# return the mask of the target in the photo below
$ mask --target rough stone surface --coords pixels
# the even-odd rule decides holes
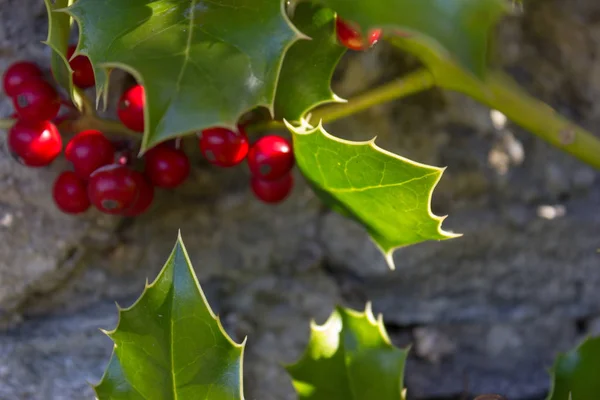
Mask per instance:
[[[13,160],[5,144],[6,132],[0,130],[0,230],[2,237],[0,244],[0,325],[20,318],[16,311],[33,296],[42,297],[62,286],[79,269],[81,257],[88,249],[87,244],[102,246],[107,240],[118,222],[94,212],[81,219],[67,216],[57,211],[50,196],[53,181],[58,171],[66,166],[64,160],[58,160],[52,168],[25,168]],[[3,1],[0,6],[0,72],[10,63],[18,59],[30,59],[47,66],[48,49],[40,44],[46,34],[46,13],[44,3],[40,1]],[[2,95],[0,99],[0,117],[11,115],[11,102]]]
[[[112,299],[128,303],[141,292],[145,278],[153,279],[171,248],[180,228],[200,279],[215,310],[219,312],[229,333],[239,342],[248,335],[246,379],[247,399],[294,399],[291,385],[280,364],[295,361],[307,343],[310,318],[322,323],[336,302],[362,309],[367,300],[373,300],[374,311],[383,313],[393,340],[398,346],[414,345],[406,376],[409,394],[420,399],[500,392],[512,400],[542,399],[549,383],[546,372],[555,354],[576,344],[585,333],[598,333],[600,309],[600,190],[598,173],[509,123],[497,130],[487,108],[461,95],[434,90],[378,107],[328,126],[331,132],[342,137],[365,140],[377,135],[378,145],[421,162],[448,167],[434,195],[433,210],[438,214],[449,214],[444,227],[465,234],[461,239],[415,246],[396,252],[396,271],[389,271],[383,258],[359,226],[323,208],[299,177],[294,195],[281,206],[271,207],[257,203],[249,193],[247,168],[217,171],[201,161],[193,139],[186,143],[195,163],[192,177],[180,190],[160,193],[152,212],[140,219],[119,221],[92,213],[83,219],[63,216],[54,209],[50,196],[52,179],[64,165],[61,161],[51,168],[33,170],[16,165],[5,150],[0,155],[0,319],[13,327],[0,334],[0,399],[74,399],[93,398],[85,380],[97,381],[110,354],[111,342],[95,328],[113,328],[117,318]],[[533,94],[554,106],[559,112],[593,130],[600,125],[600,5],[596,0],[529,0],[524,17],[507,19],[499,30],[500,63]],[[43,61],[48,52],[39,43],[45,35],[43,2],[36,0],[0,0],[0,72],[17,57]],[[415,60],[379,45],[368,53],[346,57],[336,77],[336,91],[345,98],[418,66]],[[7,100],[0,97],[0,114],[10,114]]]

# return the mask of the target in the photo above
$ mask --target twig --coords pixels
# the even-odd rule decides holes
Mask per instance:
[[[314,126],[320,121],[324,123],[331,122],[365,110],[373,106],[408,96],[428,89],[434,86],[434,79],[431,73],[425,69],[421,69],[412,73],[352,98],[346,102],[323,106],[314,110],[310,116],[310,120]],[[269,130],[285,129],[285,125],[280,121],[271,121],[247,126],[247,131],[251,133]]]
[[[464,93],[494,109],[499,111],[515,123],[556,147],[570,154],[593,167],[600,169],[600,139],[590,132],[561,116],[548,105],[525,92],[512,78],[500,71],[490,71],[486,77],[485,84],[479,85],[461,85],[457,82],[439,82],[441,87]]]

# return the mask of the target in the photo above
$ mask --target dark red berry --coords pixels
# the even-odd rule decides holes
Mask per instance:
[[[132,207],[137,199],[139,188],[139,177],[135,176],[140,173],[120,164],[110,164],[99,169],[92,173],[88,182],[88,196],[91,202],[96,208],[105,213],[114,215],[121,214]]]
[[[15,109],[21,118],[25,119],[42,121],[45,120],[51,120],[57,116],[61,105],[61,100],[56,90],[47,82],[40,79],[32,79],[20,85],[16,94],[13,98],[13,102]]]
[[[145,156],[146,163],[145,170],[146,175],[154,186],[166,188],[173,188],[178,186],[185,181],[189,174],[190,170],[190,163],[188,158],[183,150],[171,147],[167,144],[163,144],[155,147],[148,151]]]
[[[89,58],[83,55],[79,55],[72,59],[71,58],[76,50],[76,46],[70,46],[67,53],[67,57],[70,61],[69,60],[69,64],[73,72],[72,76],[74,85],[80,88],[84,89],[92,87],[95,85],[95,77],[93,68]]]
[[[230,167],[238,164],[244,160],[248,153],[249,147],[248,138],[243,129],[237,132],[221,127],[216,127],[203,130],[199,142],[200,150],[209,162],[215,165],[223,167]]]
[[[338,16],[336,19],[336,32],[339,42],[344,46],[352,50],[359,51],[365,50],[374,45],[380,38],[382,33],[381,29],[375,29],[370,31],[367,40],[365,40],[359,30],[353,27],[352,24],[344,20]]]
[[[144,131],[144,115],[145,93],[144,87],[140,85],[135,85],[126,91],[120,98],[117,112],[119,118],[124,125],[130,129],[135,131],[142,132]]]
[[[262,180],[277,180],[289,172],[294,167],[294,157],[291,144],[285,138],[274,135],[269,135],[261,138],[251,147],[248,156],[248,162],[251,173]]]
[[[131,206],[126,210],[122,214],[122,215],[131,217],[139,215],[147,211],[152,203],[154,196],[154,188],[148,180],[141,173],[137,173],[133,175],[133,176],[137,183],[138,189],[135,200]]]
[[[8,97],[14,97],[18,92],[20,86],[24,83],[32,79],[32,78],[39,79],[44,75],[37,65],[31,62],[21,61],[13,64],[5,71],[3,78],[3,88]]]
[[[101,132],[94,130],[88,130],[79,133],[72,138],[68,143],[65,150],[65,156],[73,165],[76,174],[82,179],[87,180],[91,174],[99,168],[114,162],[115,154],[115,150],[112,144]]]
[[[48,121],[35,121],[20,119],[11,128],[8,133],[8,145],[10,150],[23,164],[33,167],[39,167],[49,165],[60,153],[62,149],[62,140],[59,132],[56,126]]]
[[[255,176],[252,177],[251,182],[251,187],[253,192],[257,198],[266,203],[278,203],[284,200],[291,192],[294,182],[292,173],[289,173],[276,180],[266,181],[268,180],[262,180]]]
[[[53,197],[55,202],[59,209],[66,213],[73,214],[77,214],[85,212],[90,207],[90,203],[87,192],[87,188],[85,182],[78,177],[73,171],[65,171],[59,175],[54,184],[53,189]]]

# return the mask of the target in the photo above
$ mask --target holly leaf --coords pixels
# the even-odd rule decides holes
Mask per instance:
[[[81,96],[74,88],[72,80],[72,70],[69,65],[67,55],[72,20],[71,17],[63,12],[58,11],[73,4],[75,0],[55,0],[54,3],[50,0],[44,0],[46,6],[48,18],[48,34],[47,39],[43,43],[49,46],[52,50],[51,61],[51,67],[52,73],[57,83],[66,90],[75,105],[81,110],[83,105]]]
[[[67,10],[76,20],[81,28],[79,51],[89,57],[96,71],[98,92],[106,92],[108,87],[108,70],[113,67],[126,69],[146,88],[145,131],[142,147],[147,149],[165,140],[212,126],[222,126],[234,128],[238,119],[244,112],[259,106],[267,107],[272,113],[277,82],[284,53],[302,35],[292,27],[284,11],[284,2],[279,0],[184,0],[175,2],[171,0],[79,0]]]
[[[294,7],[292,21],[296,27],[312,40],[299,40],[287,51],[284,60],[275,100],[275,118],[279,120],[300,121],[310,109],[326,103],[343,101],[333,93],[330,87],[331,78],[339,61],[346,51],[344,47],[338,44],[335,32],[335,13],[330,9],[311,3],[301,3]]]
[[[315,400],[400,400],[404,398],[403,381],[404,367],[408,351],[395,348],[391,343],[386,332],[381,315],[376,320],[368,303],[364,313],[339,307],[335,309],[325,324],[321,326],[311,323],[311,338],[305,353],[296,364],[286,366],[300,399]]]
[[[288,123],[288,128],[292,133],[295,158],[298,166],[310,184],[316,189],[315,193],[327,204],[344,215],[349,216],[364,226],[375,243],[384,254],[391,268],[394,269],[393,252],[397,248],[429,240],[441,240],[461,236],[441,230],[441,224],[444,218],[433,215],[430,207],[432,192],[443,174],[443,169],[418,163],[381,149],[375,143],[374,139],[367,142],[356,142],[340,139],[327,133],[321,125],[314,129],[305,124],[295,128]]]
[[[507,0],[373,0],[369,1],[357,0],[317,0],[317,2],[334,10],[344,19],[356,23],[363,33],[380,27],[388,34],[409,35],[432,49],[444,58],[454,58],[465,68],[478,76],[483,76],[486,70],[488,45],[491,31],[501,17],[511,9]]]
[[[600,358],[600,337],[589,338],[576,348],[564,354],[558,356],[552,369],[553,380],[552,387],[546,400],[594,400],[598,399],[600,392],[600,382],[598,379],[598,365]]]
[[[100,383],[95,388],[98,400],[200,399],[225,400],[243,399],[242,380],[242,361],[244,344],[235,344],[224,330],[219,319],[213,313],[198,282],[181,237],[179,237],[170,257],[154,282],[146,287],[145,291],[132,307],[119,310],[119,321],[116,329],[107,333],[115,344],[111,360]]]

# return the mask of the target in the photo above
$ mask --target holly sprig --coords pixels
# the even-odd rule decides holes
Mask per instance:
[[[77,133],[87,128],[141,139],[141,154],[169,139],[198,132],[200,149],[209,162],[226,168],[248,160],[253,177],[250,183],[255,194],[266,203],[278,203],[289,196],[293,187],[291,143],[278,144],[275,134],[259,142],[261,151],[253,151],[246,132],[256,135],[286,127],[297,141],[299,133],[377,105],[435,87],[463,92],[499,111],[547,141],[594,166],[599,167],[600,139],[561,117],[550,108],[530,96],[504,74],[487,66],[487,45],[491,29],[512,8],[503,0],[464,0],[448,6],[429,0],[416,4],[402,0],[381,0],[367,4],[358,0],[346,1],[291,2],[222,0],[213,4],[194,0],[180,2],[174,9],[167,0],[131,0],[125,8],[121,1],[61,0],[53,5],[47,1],[50,29],[47,42],[53,49],[52,72],[81,113],[60,127]],[[317,195],[330,206],[364,225],[393,267],[391,251],[402,245],[456,236],[439,228],[440,219],[428,209],[438,176],[416,190],[404,184],[428,175],[428,167],[398,156],[391,161],[399,171],[413,171],[408,175],[383,175],[379,170],[387,164],[373,165],[365,154],[364,168],[372,174],[362,174],[358,180],[345,174],[348,166],[344,159],[360,143],[342,142],[327,133],[329,140],[319,145],[331,155],[326,174],[313,168],[320,162],[301,162],[313,156],[313,146],[294,146],[294,157]],[[421,59],[426,67],[344,102],[330,90],[330,79],[345,50],[365,51],[383,39]],[[99,117],[83,90],[95,83],[97,103],[107,98],[110,73],[117,67],[130,72],[139,83],[124,94],[119,107],[119,122]],[[390,221],[399,201],[410,211],[411,218],[402,218],[402,229],[381,227],[377,221]],[[242,119],[242,115],[258,107],[265,107],[275,119]],[[76,49],[69,48],[67,34],[73,21],[79,24],[81,34]],[[280,154],[286,154],[284,163],[275,161]],[[438,227],[430,231],[422,228],[432,223]],[[108,208],[96,203],[98,209],[108,212]],[[85,80],[84,68],[92,78]],[[347,187],[341,197],[339,186]],[[118,195],[110,204],[123,200]],[[232,23],[236,29],[222,29]],[[375,146],[375,153],[386,153]]]

